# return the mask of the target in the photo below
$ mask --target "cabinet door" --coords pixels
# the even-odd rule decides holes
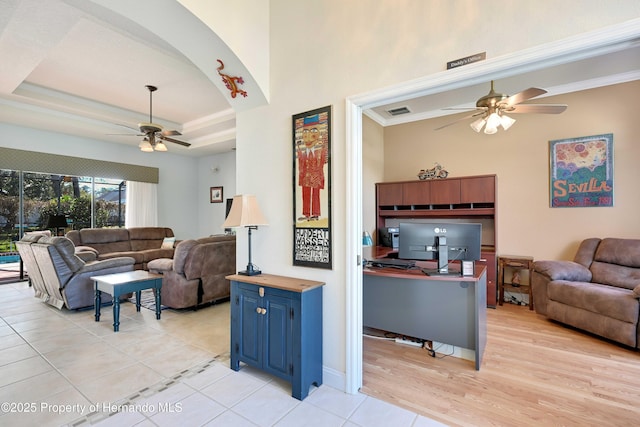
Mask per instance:
[[[238,328],[240,331],[240,336],[234,338],[238,341],[233,344],[238,346],[238,357],[244,362],[257,366],[262,366],[262,335],[261,331],[262,325],[262,315],[257,312],[260,307],[260,298],[257,291],[249,290],[245,288],[239,292]]]
[[[292,307],[290,299],[270,295],[266,298],[263,303],[266,312],[263,318],[265,322],[264,326],[264,331],[265,335],[264,340],[264,370],[282,377],[287,377],[291,376],[292,350],[293,346],[292,339],[291,313]]]
[[[379,206],[403,205],[403,183],[382,183],[377,185],[377,201]]]
[[[486,177],[478,177],[461,179],[460,190],[461,203],[494,203],[495,199],[495,177],[491,176]]]
[[[431,181],[431,204],[437,205],[456,204],[460,204],[460,179],[448,179],[444,180],[435,180]]]
[[[408,182],[403,185],[403,205],[426,205],[430,204],[431,197],[430,192],[431,186],[431,182],[427,181],[422,181],[418,182]]]

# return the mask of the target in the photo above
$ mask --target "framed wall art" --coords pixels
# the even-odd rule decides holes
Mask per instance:
[[[210,187],[210,203],[222,203],[223,201],[223,187],[219,186],[220,187]]]
[[[331,106],[327,106],[292,116],[293,151],[293,265],[332,269],[331,197]]]
[[[613,134],[606,134],[550,141],[550,207],[600,207],[613,206],[614,199],[613,194],[614,185],[613,168]]]

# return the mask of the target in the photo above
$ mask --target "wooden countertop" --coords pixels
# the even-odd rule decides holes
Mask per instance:
[[[482,263],[474,263],[474,276],[462,276],[458,275],[446,276],[429,276],[422,272],[422,267],[431,270],[435,270],[437,266],[436,262],[426,261],[416,261],[416,268],[406,270],[389,267],[384,268],[372,267],[364,267],[363,274],[367,275],[392,277],[410,279],[432,280],[453,281],[477,281],[486,271],[486,266]],[[459,264],[450,266],[450,271],[459,273],[460,268]]]
[[[261,274],[253,276],[234,274],[234,275],[225,276],[228,280],[259,285],[267,287],[281,289],[296,292],[304,292],[325,285],[325,282],[314,281],[303,279],[267,274]]]

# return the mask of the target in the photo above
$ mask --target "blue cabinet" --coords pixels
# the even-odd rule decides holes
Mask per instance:
[[[321,386],[322,382],[322,289],[323,283],[281,276],[262,274],[255,276],[232,275],[227,277],[231,282],[231,368],[237,371],[240,367],[240,362],[253,366],[291,382],[293,397],[302,400],[307,396],[311,385]]]

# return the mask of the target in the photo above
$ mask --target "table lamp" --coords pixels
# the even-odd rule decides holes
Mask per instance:
[[[222,226],[223,228],[246,227],[248,230],[248,262],[246,270],[238,272],[238,274],[250,276],[262,274],[260,270],[256,269],[252,262],[251,253],[251,240],[252,230],[257,229],[259,225],[268,225],[259,207],[255,196],[251,195],[236,195],[233,199],[230,211]]]
[[[364,247],[369,247],[373,246],[373,241],[371,236],[369,232],[367,231],[363,231],[363,238],[362,243]]]
[[[65,214],[51,214],[48,218],[47,227],[45,228],[51,229],[55,229],[55,235],[60,236],[64,236],[64,230],[67,226],[67,222]],[[64,229],[63,230],[61,235],[60,229]]]

